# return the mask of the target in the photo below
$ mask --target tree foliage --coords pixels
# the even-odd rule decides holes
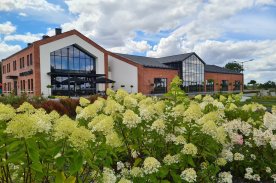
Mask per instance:
[[[232,70],[238,72],[242,72],[243,70],[243,66],[241,64],[233,62],[230,62],[226,64],[225,67],[226,68],[230,70]]]

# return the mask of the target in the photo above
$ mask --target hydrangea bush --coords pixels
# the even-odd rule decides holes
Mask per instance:
[[[129,94],[123,90],[114,91],[107,90],[107,99],[98,98],[92,105],[84,98],[80,98],[80,106],[76,110],[77,114],[76,119],[72,119],[65,115],[61,116],[56,112],[47,113],[41,109],[34,109],[32,105],[24,103],[16,110],[8,105],[0,104],[0,151],[1,161],[0,178],[2,182],[101,182],[105,183],[156,182],[166,183],[171,182],[208,182],[231,183],[234,178],[244,179],[249,182],[256,181],[276,181],[276,108],[272,108],[272,113],[267,112],[262,105],[255,103],[244,105],[240,102],[241,95],[221,96],[215,99],[208,95],[204,96],[198,95],[193,100],[189,99],[179,87],[182,82],[179,78],[175,78],[171,84],[170,90],[164,98],[147,97],[139,93],[135,94]]]

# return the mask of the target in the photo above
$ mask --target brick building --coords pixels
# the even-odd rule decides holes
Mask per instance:
[[[31,95],[68,95],[72,96],[87,95],[95,93],[99,91],[104,91],[107,87],[111,87],[115,90],[121,87],[130,92],[141,92],[145,94],[158,93],[163,93],[167,91],[169,84],[174,77],[178,74],[183,80],[183,89],[187,92],[222,91],[242,90],[243,79],[243,75],[217,66],[208,65],[195,53],[189,53],[159,58],[155,58],[123,54],[109,52],[79,32],[75,30],[62,33],[60,29],[56,29],[56,33],[53,37],[45,36],[40,40],[30,43],[27,47],[16,53],[2,60],[3,93],[7,94],[12,92],[17,95],[24,93]]]

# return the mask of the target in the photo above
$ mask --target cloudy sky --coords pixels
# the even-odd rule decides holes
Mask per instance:
[[[255,60],[245,64],[245,78],[247,82],[252,79],[262,82],[269,80],[276,81],[276,0],[163,0],[50,0],[1,0],[0,5],[0,60],[25,47],[27,43],[40,39],[43,34],[53,35],[55,27],[60,27],[65,31],[76,29],[109,50],[117,52],[158,57],[195,51],[207,64],[215,64],[221,66],[230,61],[242,61],[253,59]]]

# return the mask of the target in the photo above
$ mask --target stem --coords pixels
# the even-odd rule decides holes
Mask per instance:
[[[24,143],[26,151],[27,158],[28,168],[26,180],[26,183],[28,182],[28,178],[29,176],[30,178],[29,177],[30,181],[29,182],[31,182],[32,178],[31,179],[31,173],[30,162],[31,164],[30,159],[28,151],[27,146],[25,139],[24,138]]]

